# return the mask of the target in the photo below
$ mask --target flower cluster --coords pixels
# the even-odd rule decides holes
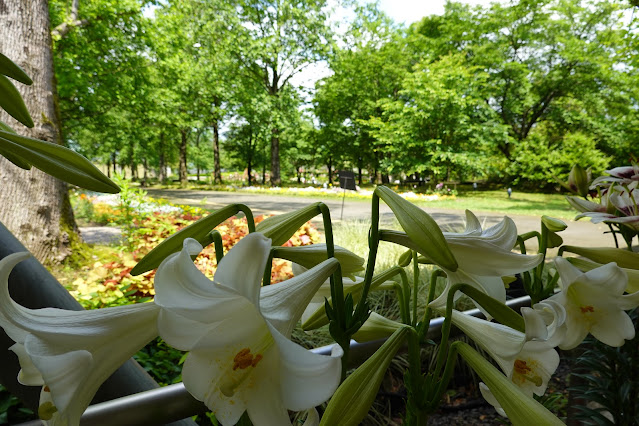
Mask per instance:
[[[593,180],[589,189],[597,194],[598,202],[589,201],[584,194],[582,198],[574,196],[566,196],[568,202],[577,210],[581,212],[576,218],[589,217],[593,223],[603,222],[618,227],[620,232],[627,241],[631,241],[633,237],[639,234],[639,193],[636,189],[639,185],[639,165],[634,163],[630,166],[619,167],[606,171],[610,176],[601,176]]]
[[[341,352],[338,346],[331,356],[317,355],[290,341],[291,332],[316,291],[337,266],[337,259],[326,260],[308,271],[277,285],[261,287],[260,283],[271,246],[271,240],[258,233],[252,233],[238,242],[221,261],[212,282],[193,265],[191,257],[203,249],[195,239],[185,238],[182,251],[166,257],[156,272],[156,297],[154,302],[85,311],[72,311],[50,308],[32,310],[19,305],[10,298],[8,287],[9,273],[16,264],[29,257],[29,253],[17,253],[0,260],[0,324],[16,343],[11,349],[17,354],[22,368],[17,380],[26,385],[42,386],[39,415],[49,425],[76,425],[100,385],[122,364],[147,343],[158,335],[174,347],[189,352],[182,373],[185,386],[190,393],[209,407],[223,425],[234,425],[245,411],[256,425],[275,425],[290,424],[287,410],[301,411],[312,410],[331,396],[339,384],[341,372]]]

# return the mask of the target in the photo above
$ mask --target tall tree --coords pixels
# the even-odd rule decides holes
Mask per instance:
[[[272,99],[270,149],[271,147],[271,185],[281,185],[280,157],[281,119],[278,113],[283,101],[281,97],[286,94],[284,89],[290,84],[291,78],[309,65],[326,57],[332,35],[327,22],[327,0],[310,0],[301,2],[292,0],[240,0],[234,12],[238,15],[228,20],[234,24],[231,31],[235,33],[235,43],[233,51],[243,67],[245,76],[257,82]]]
[[[0,193],[0,220],[42,262],[60,261],[70,253],[70,244],[76,237],[77,229],[71,208],[66,184],[35,169],[24,171],[0,157],[0,179],[2,186]],[[59,114],[56,108],[56,89],[55,85],[48,4],[47,0],[4,0],[0,5],[0,50],[26,70],[33,80],[33,85],[28,87],[20,86],[21,93],[36,125],[31,129],[25,129],[9,117],[2,115],[0,119],[9,124],[23,135],[55,143],[61,143]]]

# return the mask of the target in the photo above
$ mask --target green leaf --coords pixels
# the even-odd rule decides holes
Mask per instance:
[[[457,286],[457,289],[471,298],[479,304],[498,322],[523,333],[525,333],[525,325],[523,317],[505,304],[489,296],[483,292],[467,284],[457,284],[451,288],[452,292]]]
[[[357,426],[367,414],[375,398],[390,363],[401,346],[410,330],[409,326],[404,326],[393,333],[385,343],[341,384],[331,399],[322,417],[320,425],[328,425]]]
[[[59,179],[86,189],[100,192],[111,193],[119,192],[119,187],[108,178],[87,159],[72,150],[57,144],[29,138],[12,133],[0,130],[0,152],[9,152],[23,161]]]
[[[307,221],[320,214],[319,203],[315,203],[295,211],[270,217],[256,225],[256,231],[264,234],[267,238],[271,238],[273,246],[280,246],[288,241],[302,225],[304,225]]]
[[[26,74],[24,70],[0,52],[0,73],[16,80],[27,85],[31,85],[33,82],[30,77]]]
[[[430,258],[437,264],[450,271],[455,271],[458,266],[456,259],[451,251],[441,230],[435,221],[423,210],[404,199],[389,188],[382,186],[378,186],[375,190],[376,194],[391,208],[405,232],[416,245],[420,253]]]
[[[241,211],[240,204],[231,204],[204,217],[169,237],[157,246],[142,259],[130,272],[131,275],[139,275],[150,270],[157,268],[166,257],[181,250],[183,245],[183,241],[187,238],[194,238],[201,244],[205,246],[212,242],[211,238],[209,234],[211,230],[225,220]]]
[[[20,94],[11,81],[3,75],[0,75],[0,107],[4,109],[7,113],[26,126],[30,128],[34,127],[34,124],[28,111]]]

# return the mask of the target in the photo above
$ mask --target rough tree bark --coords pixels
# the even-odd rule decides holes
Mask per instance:
[[[179,178],[181,187],[186,187],[188,183],[187,164],[187,153],[188,135],[188,131],[185,129],[180,129],[181,139],[179,149]]]
[[[273,128],[271,135],[271,177],[270,181],[272,186],[281,186],[280,165],[280,160],[279,149],[280,147],[279,130],[278,128]]]
[[[0,51],[22,67],[33,80],[33,86],[15,85],[22,95],[35,124],[34,129],[28,129],[1,111],[0,119],[14,128],[17,132],[26,136],[61,144],[60,122],[55,99],[57,95],[53,68],[52,45],[48,7],[48,0],[0,0]],[[71,243],[77,236],[77,228],[69,201],[68,188],[66,184],[35,169],[26,172],[0,157],[0,221],[43,263],[57,262],[69,255]]]

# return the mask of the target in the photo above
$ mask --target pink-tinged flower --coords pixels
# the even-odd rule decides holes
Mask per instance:
[[[611,176],[601,176],[595,179],[590,187],[595,187],[611,183],[630,184],[634,182],[639,182],[639,164],[633,164],[630,166],[626,166],[618,167],[605,171]]]

